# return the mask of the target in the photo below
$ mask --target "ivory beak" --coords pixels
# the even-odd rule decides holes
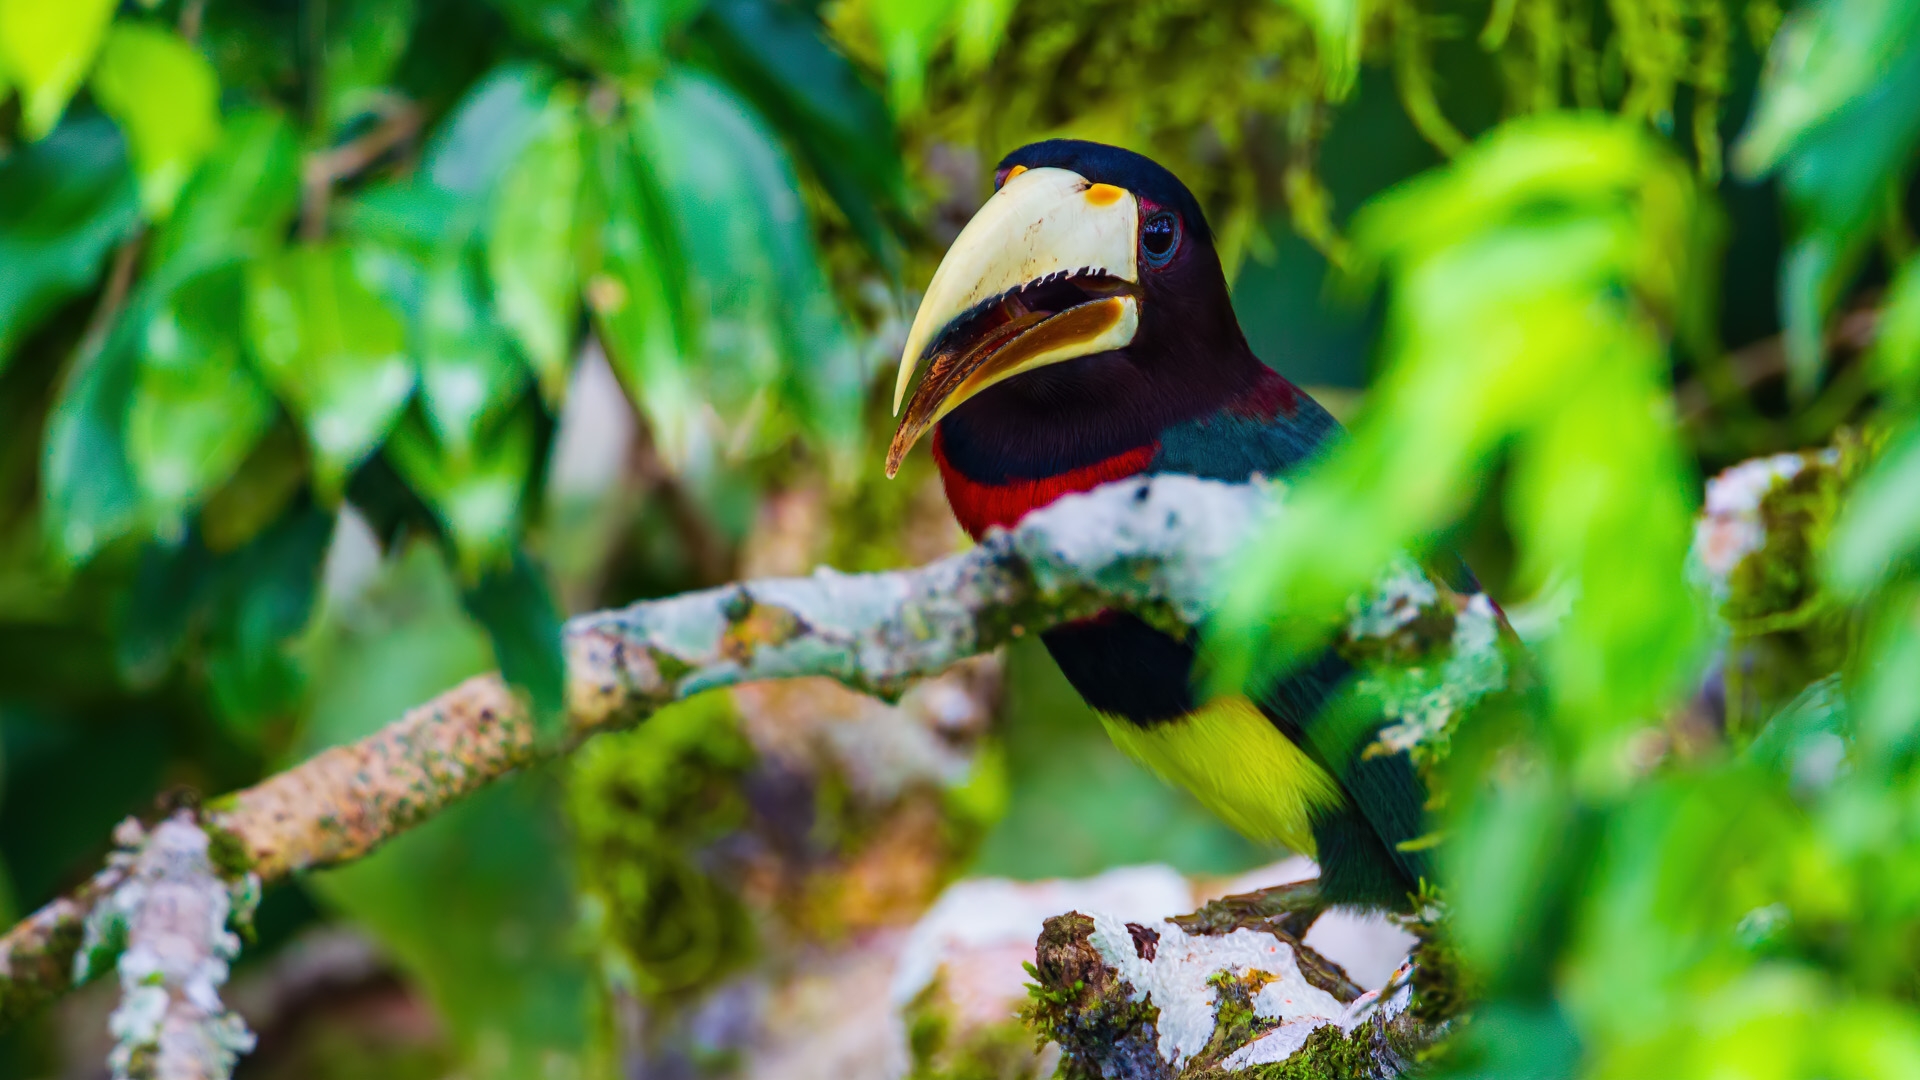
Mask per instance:
[[[1138,202],[1131,193],[1110,185],[1092,183],[1072,171],[1049,167],[1021,171],[1009,178],[962,231],[935,272],[909,332],[896,383],[894,411],[899,416],[915,374],[924,363],[929,370],[908,406],[887,457],[890,477],[918,437],[959,404],[993,384],[1034,368],[1123,346],[1131,341],[1138,328]],[[1063,278],[1088,285],[1085,301],[1056,311],[1033,310],[1021,300],[1026,291]]]

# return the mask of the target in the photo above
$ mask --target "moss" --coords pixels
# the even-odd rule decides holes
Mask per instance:
[[[1077,912],[1048,919],[1036,945],[1036,963],[1027,966],[1029,1001],[1020,1011],[1020,1018],[1042,1043],[1052,1041],[1063,1052],[1058,1076],[1063,1080],[1091,1080],[1117,1072],[1132,1076],[1155,1076],[1167,1071],[1156,1050],[1159,1009],[1148,1000],[1133,1000],[1134,989],[1107,967],[1090,941],[1094,920]]]
[[[1777,615],[1798,609],[1818,599],[1818,554],[1824,547],[1840,505],[1840,476],[1835,467],[1809,457],[1808,463],[1793,476],[1776,482],[1760,502],[1759,514],[1764,532],[1763,546],[1743,559],[1732,571],[1729,581],[1729,596],[1723,611],[1735,623]]]
[[[207,836],[209,843],[208,856],[214,870],[222,880],[231,883],[243,880],[254,869],[254,861],[246,844],[236,833],[212,823],[204,815],[199,824]]]
[[[652,997],[697,991],[737,970],[752,953],[754,937],[745,906],[734,892],[695,858],[698,852],[741,827],[749,813],[739,782],[755,759],[739,729],[728,696],[710,693],[662,711],[640,729],[595,740],[575,757],[569,812],[578,839],[582,884],[617,970],[632,978],[639,992]]]
[[[1365,1024],[1350,1034],[1330,1025],[1313,1031],[1302,1046],[1284,1061],[1258,1065],[1226,1074],[1237,1080],[1369,1080],[1379,1074],[1372,1043],[1372,1027]]]
[[[1843,436],[1835,441],[1838,453],[1828,458],[1812,453],[1802,455],[1804,464],[1794,476],[1777,480],[1761,499],[1758,509],[1763,545],[1743,558],[1730,572],[1722,612],[1731,629],[1730,662],[1726,668],[1728,729],[1737,735],[1748,734],[1753,724],[1770,715],[1812,680],[1842,665],[1848,644],[1849,611],[1821,588],[1821,564],[1845,495],[1867,458],[1858,441]]]
[[[1465,1014],[1478,997],[1477,983],[1448,932],[1444,903],[1435,887],[1423,881],[1419,894],[1414,897],[1414,914],[1396,920],[1418,940],[1413,952],[1412,1000],[1406,1015],[1424,1025],[1435,1028]]]
[[[97,908],[89,917],[87,928],[91,933],[84,933],[74,944],[73,976],[76,985],[86,984],[112,970],[127,945],[129,929],[124,914],[117,909]]]
[[[958,1031],[947,1010],[952,1007],[943,989],[943,980],[937,978],[903,1010],[911,1059],[908,1080],[1037,1080],[1039,1063],[1028,1029],[1017,1019],[976,1029]]]
[[[131,1080],[154,1080],[157,1076],[157,1046],[143,1045],[133,1049],[128,1056],[124,1074]]]
[[[1390,619],[1383,613],[1372,613],[1372,617],[1353,619],[1336,644],[1339,655],[1357,668],[1418,665],[1442,652],[1451,646],[1459,611],[1465,606],[1464,597],[1428,584],[1432,591],[1374,598],[1373,604],[1386,607],[1393,615]]]
[[[77,919],[58,922],[48,933],[45,947],[28,955],[12,955],[8,957],[4,978],[0,978],[0,1031],[4,1031],[34,1012],[67,988],[67,981],[73,971],[74,959],[84,940],[84,927]]]
[[[1208,983],[1217,993],[1214,1031],[1207,1045],[1188,1062],[1183,1076],[1205,1076],[1216,1071],[1220,1062],[1242,1047],[1278,1026],[1276,1021],[1261,1018],[1254,1008],[1254,998],[1273,976],[1257,970],[1241,974],[1222,970],[1209,977]]]

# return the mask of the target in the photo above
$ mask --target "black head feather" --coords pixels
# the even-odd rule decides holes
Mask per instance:
[[[1029,144],[1007,154],[996,169],[996,176],[1002,178],[1014,167],[1037,168],[1050,167],[1067,169],[1093,182],[1118,186],[1180,215],[1189,231],[1211,247],[1214,238],[1197,199],[1172,172],[1146,156],[1118,147],[1083,140],[1059,138]]]

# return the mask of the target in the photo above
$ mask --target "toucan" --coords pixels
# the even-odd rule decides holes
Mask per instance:
[[[1139,153],[1087,141],[1054,138],[1017,149],[1000,161],[993,194],[958,235],[932,277],[905,341],[893,403],[900,422],[885,463],[890,477],[926,432],[953,513],[975,539],[1069,493],[1144,474],[1178,473],[1231,482],[1288,475],[1335,443],[1341,428],[1323,407],[1255,355],[1239,325],[1211,230],[1196,198],[1170,171]],[[1043,632],[1045,648],[1121,749],[1165,779],[1184,787],[1223,820],[1251,838],[1317,856],[1323,903],[1371,908],[1406,908],[1424,875],[1423,782],[1405,754],[1347,753],[1352,740],[1321,738],[1336,693],[1353,672],[1334,651],[1239,695],[1208,698],[1196,688],[1195,664],[1202,626],[1184,635],[1159,630],[1130,613],[1114,611]]]

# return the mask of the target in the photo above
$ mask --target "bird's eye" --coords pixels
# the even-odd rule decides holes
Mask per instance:
[[[1180,227],[1178,218],[1173,213],[1161,212],[1150,217],[1142,224],[1140,246],[1149,268],[1158,269],[1168,264],[1180,245]]]

